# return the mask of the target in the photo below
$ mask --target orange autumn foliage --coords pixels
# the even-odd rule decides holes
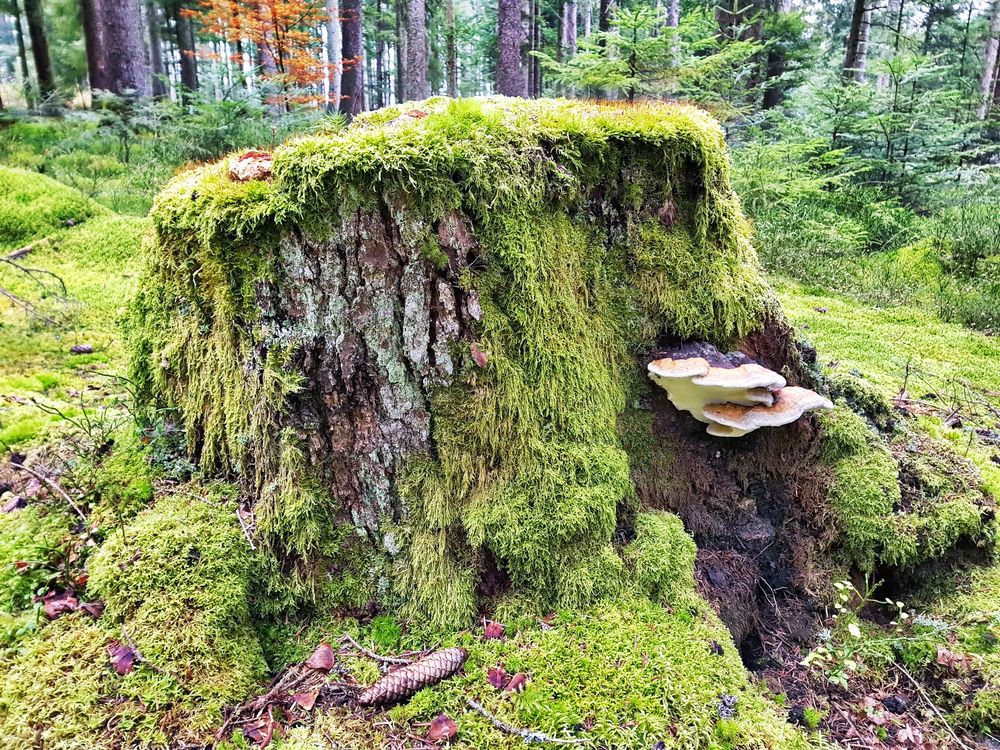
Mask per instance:
[[[278,98],[283,102],[314,102],[321,99],[321,95],[307,93],[290,95],[288,89],[306,90],[311,87],[320,89],[328,71],[324,46],[317,29],[326,19],[323,0],[200,0],[201,10],[196,12],[204,32],[229,42],[237,50],[232,62],[242,66],[242,48],[249,42],[251,58],[263,79],[274,82],[283,93]]]

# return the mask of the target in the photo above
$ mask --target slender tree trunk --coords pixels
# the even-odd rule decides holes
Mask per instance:
[[[138,0],[104,0],[103,26],[104,30],[104,46],[106,58],[107,89],[116,94],[133,93],[139,96],[147,96],[150,92],[148,73],[145,56],[141,7]]]
[[[498,0],[498,54],[496,80],[496,93],[508,96],[523,96],[526,92],[526,84],[521,65],[521,53],[522,35],[520,0]]]
[[[425,0],[407,0],[406,47],[407,51],[406,64],[406,91],[408,99],[426,99],[430,94],[427,77],[428,67],[428,54]]]
[[[388,95],[387,84],[387,73],[385,69],[385,46],[383,16],[383,0],[376,0],[375,11],[374,56],[374,81],[375,107],[379,109],[385,106]]]
[[[331,70],[330,96],[327,106],[327,111],[337,111],[340,99],[343,55],[342,48],[341,22],[339,0],[326,0],[327,30],[327,59]]]
[[[362,0],[341,0],[342,36],[342,87],[340,105],[340,111],[350,118],[362,112],[364,105],[362,7]]]
[[[785,70],[786,59],[784,49],[777,45],[771,45],[766,59],[766,76],[767,86],[765,90],[762,104],[765,109],[773,108],[781,104],[784,98],[784,90],[779,81]],[[790,9],[790,0],[777,0],[772,11],[777,15],[788,13]]]
[[[166,96],[165,71],[164,67],[161,34],[161,10],[154,0],[146,0],[146,7],[149,41],[151,84],[152,97],[160,101]]]
[[[538,11],[538,0],[528,0],[527,7],[527,46],[528,54],[526,58],[525,72],[527,79],[526,83],[527,89],[527,96],[533,98],[539,96],[535,88],[536,78],[535,69],[539,61],[530,53],[537,50],[536,43],[537,13]]]
[[[396,61],[396,103],[404,102],[409,99],[406,84],[407,37],[406,32],[407,0],[396,0],[395,15]]]
[[[606,32],[610,30],[610,26],[615,6],[615,0],[599,0],[599,8],[598,27],[600,32]]]
[[[870,25],[870,12],[866,6],[866,0],[854,0],[850,30],[848,36],[846,53],[842,73],[844,78],[860,81],[864,81],[864,66],[867,55],[867,46],[868,32]]]
[[[880,57],[884,60],[890,59],[898,52],[900,35],[902,31],[903,9],[903,0],[889,0],[886,13],[886,19],[882,26],[887,32],[886,43],[881,46]],[[889,85],[889,77],[887,73],[881,72],[877,74],[876,84],[878,91],[884,91]]]
[[[447,95],[454,98],[458,96],[458,80],[457,47],[455,9],[454,0],[444,0],[445,30],[446,56],[446,87]]]
[[[87,62],[89,83],[92,90],[107,88],[106,77],[106,55],[104,45],[103,0],[81,0],[81,17],[84,34]]]
[[[560,46],[563,53],[564,59],[568,59],[576,53],[578,28],[577,21],[578,5],[576,0],[565,0],[563,4],[563,8],[561,20],[561,41]]]
[[[15,32],[22,83],[22,89],[25,97],[25,101],[28,108],[33,108],[34,104],[34,100],[28,64],[27,57],[27,52],[21,17],[21,10],[18,4],[18,0],[12,0],[12,11],[14,15]]]
[[[175,38],[178,57],[180,92],[180,97],[183,104],[190,104],[192,100],[192,93],[198,90],[197,62],[193,26],[191,19],[183,13],[179,1],[173,5]]]
[[[993,0],[989,33],[986,42],[984,53],[984,65],[979,88],[979,104],[977,110],[977,116],[979,120],[985,120],[989,116],[994,88],[994,80],[1000,42],[1000,0]]]
[[[35,65],[36,79],[40,96],[43,101],[55,92],[55,83],[44,19],[42,0],[25,0],[24,5],[33,60]]]

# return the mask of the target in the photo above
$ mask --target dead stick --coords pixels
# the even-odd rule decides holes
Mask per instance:
[[[896,663],[894,666],[905,676],[918,692],[925,702],[932,710],[948,732],[957,743],[965,750],[972,750],[972,748],[960,739],[942,713],[931,700],[921,685],[916,680],[906,669],[903,665]]]
[[[473,709],[489,720],[496,728],[506,733],[521,737],[527,743],[547,743],[568,745],[587,744],[590,740],[584,739],[565,739],[557,738],[535,731],[513,727],[505,723],[485,709],[482,705],[469,698],[466,703]]]
[[[400,657],[391,657],[379,655],[373,651],[362,646],[350,635],[345,633],[340,639],[341,644],[346,641],[358,651],[364,655],[374,660],[385,663],[406,665],[412,663],[418,654],[422,655],[428,652],[416,652],[414,658]]]
[[[71,498],[58,484],[39,473],[21,464],[12,464],[13,467],[29,474],[39,481],[45,484],[64,498],[70,506],[80,517],[86,523],[87,517]]]

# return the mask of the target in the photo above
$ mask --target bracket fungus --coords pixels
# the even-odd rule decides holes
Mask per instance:
[[[719,437],[740,437],[761,427],[781,426],[795,421],[805,412],[821,408],[829,409],[834,406],[828,399],[806,388],[787,385],[784,377],[737,352],[722,355],[712,345],[696,344],[684,348],[666,357],[650,362],[647,367],[650,378],[667,392],[670,400],[677,409],[688,412],[699,421],[708,425],[707,434]]]

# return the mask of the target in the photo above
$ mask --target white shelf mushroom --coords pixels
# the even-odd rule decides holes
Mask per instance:
[[[740,437],[761,427],[783,425],[795,421],[806,411],[834,406],[829,400],[805,388],[787,387],[785,377],[759,364],[751,362],[734,365],[725,357],[719,355],[722,366],[714,365],[704,357],[668,357],[650,362],[647,368],[651,379],[667,391],[670,400],[676,408],[690,413],[698,420],[708,425],[707,434],[720,437]]]

